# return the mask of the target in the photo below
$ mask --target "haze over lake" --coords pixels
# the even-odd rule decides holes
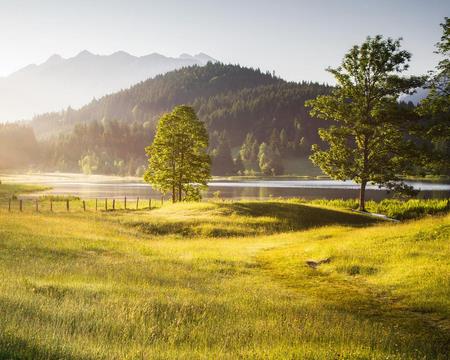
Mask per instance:
[[[212,198],[217,191],[224,198],[240,199],[242,198],[263,199],[274,197],[280,197],[284,198],[299,197],[307,199],[324,198],[328,199],[339,198],[347,199],[356,197],[358,193],[358,184],[352,181],[340,181],[327,179],[309,180],[294,178],[272,179],[238,179],[214,178],[209,184],[209,188],[204,194],[206,198]],[[147,197],[159,198],[162,194],[153,190],[150,185],[145,183],[139,177],[128,177],[58,173],[45,173],[41,174],[11,175],[1,175],[5,182],[25,184],[30,183],[50,186],[51,190],[25,195],[23,197],[33,197],[51,194],[56,195],[71,195],[83,198],[96,198]],[[410,181],[406,183],[420,190],[418,198],[446,198],[450,196],[450,184],[445,182],[417,181]],[[368,198],[376,200],[391,197],[385,189],[380,189],[374,185],[368,185]]]

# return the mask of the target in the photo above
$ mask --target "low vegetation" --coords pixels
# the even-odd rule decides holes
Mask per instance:
[[[150,211],[100,211],[10,212],[2,208],[0,214],[0,358],[66,359],[197,358],[238,358],[445,359],[450,349],[450,281],[449,247],[450,215],[436,216],[398,224],[377,220],[341,209],[312,205],[293,200],[264,202],[214,202],[166,204]]]
[[[20,193],[29,193],[39,191],[43,191],[49,189],[48,187],[42,186],[33,185],[11,184],[5,184],[0,182],[0,201],[3,200],[10,198],[14,198]]]
[[[382,214],[394,219],[401,220],[417,218],[424,216],[448,212],[450,209],[450,199],[412,199],[406,200],[386,199],[379,202],[373,201],[366,202],[366,210],[372,213]],[[314,200],[309,203],[324,206],[352,209],[357,209],[359,205],[358,201],[354,199],[344,200],[340,199],[330,200],[321,200]]]

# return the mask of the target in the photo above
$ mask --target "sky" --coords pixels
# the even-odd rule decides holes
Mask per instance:
[[[338,66],[344,54],[352,45],[360,43],[369,35],[379,34],[396,38],[403,37],[403,47],[413,54],[410,72],[416,74],[425,73],[436,65],[438,58],[433,52],[435,43],[440,40],[441,30],[439,24],[446,16],[450,16],[450,0],[283,0],[160,0],[0,0],[0,76],[5,76],[29,64],[43,62],[54,53],[69,58],[86,49],[95,54],[109,54],[121,50],[140,56],[155,52],[168,56],[177,56],[183,53],[196,53],[203,52],[225,63],[239,64],[271,71],[288,80],[297,81],[305,80],[333,83],[331,76],[324,68]]]

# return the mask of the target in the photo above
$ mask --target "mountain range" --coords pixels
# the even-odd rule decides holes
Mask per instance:
[[[203,53],[195,55],[183,54],[176,58],[168,57],[155,53],[143,56],[134,56],[121,50],[110,55],[97,55],[85,50],[73,57],[65,58],[58,55],[52,55],[45,63],[29,65],[5,77],[0,77],[0,122],[4,122],[30,118],[34,115],[64,109],[70,106],[76,108],[85,104],[96,98],[115,92],[157,75],[187,66],[198,65],[203,65],[217,60]]]

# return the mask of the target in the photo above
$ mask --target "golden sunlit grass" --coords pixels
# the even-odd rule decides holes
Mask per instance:
[[[346,359],[445,359],[449,350],[450,279],[449,238],[450,216],[439,216],[398,224],[379,222],[347,211],[306,205],[296,201],[273,201],[269,202],[214,202],[191,204],[165,204],[162,208],[151,210],[106,212],[102,211],[10,212],[0,211],[0,358],[61,359],[209,358],[214,359],[256,358]],[[311,268],[304,262],[329,258],[330,262]]]

